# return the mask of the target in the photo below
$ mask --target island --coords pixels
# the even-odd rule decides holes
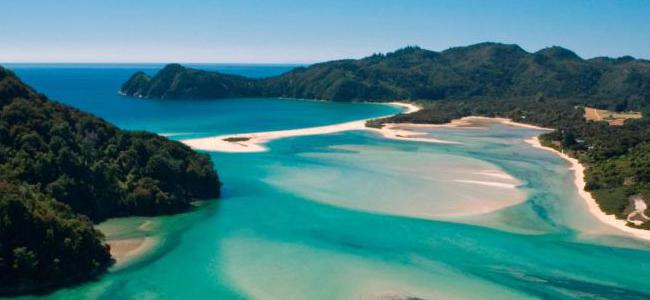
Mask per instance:
[[[193,201],[219,198],[221,184],[209,156],[195,152],[185,145],[151,133],[124,131],[94,116],[51,100],[26,85],[12,72],[0,66],[0,295],[12,295],[45,291],[91,279],[103,273],[113,262],[103,234],[94,228],[94,223],[113,217],[169,214],[189,210]]]
[[[274,77],[257,79],[187,68],[177,64],[168,65],[153,77],[137,72],[122,86],[121,94],[143,98],[178,99],[214,99],[230,97],[273,97],[317,99],[335,101],[410,101],[423,107],[420,111],[367,121],[365,126],[377,128],[394,123],[439,124],[469,116],[504,118],[516,122],[555,129],[540,136],[541,143],[579,160],[585,171],[584,189],[594,197],[598,207],[605,213],[626,221],[628,226],[643,229],[650,229],[646,211],[650,193],[650,119],[650,61],[625,56],[618,58],[599,57],[585,60],[566,48],[554,46],[530,53],[515,45],[495,43],[482,43],[463,47],[455,47],[439,52],[409,46],[388,54],[376,54],[360,59],[337,60],[299,68]],[[192,141],[200,145],[204,140]]]

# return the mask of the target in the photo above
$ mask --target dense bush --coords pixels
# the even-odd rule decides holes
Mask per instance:
[[[0,177],[17,180],[38,186],[41,191],[71,206],[74,211],[84,214],[97,221],[109,217],[133,214],[152,214],[169,213],[187,208],[191,200],[219,197],[218,178],[207,155],[195,153],[187,146],[150,133],[123,131],[95,117],[31,93],[14,94],[12,100],[4,99],[0,117]],[[13,76],[6,76],[0,82],[6,90],[23,90]],[[143,197],[144,189],[152,197]]]
[[[12,294],[42,289],[90,278],[103,271],[111,261],[107,246],[102,243],[103,235],[93,228],[92,222],[86,218],[72,212],[67,205],[60,203],[28,186],[13,184],[0,180],[0,292]]]
[[[0,67],[0,182],[3,189],[0,193],[0,276],[0,294],[42,288],[89,277],[105,269],[110,257],[98,233],[93,230],[91,222],[111,217],[134,215],[153,215],[171,213],[187,209],[193,200],[219,197],[220,183],[208,155],[195,153],[187,146],[150,133],[124,131],[96,117],[50,100],[25,85],[12,73]]]
[[[142,72],[135,73],[121,88],[121,93],[133,96],[147,98],[159,98],[163,99],[172,98],[213,98],[244,97],[255,96],[260,94],[255,81],[239,76],[205,72],[197,70],[185,68],[177,64],[170,64],[164,67],[153,79]]]
[[[566,49],[558,47],[546,48],[534,53],[528,53],[516,45],[508,45],[493,43],[480,43],[472,46],[453,48],[440,52],[431,51],[414,47],[409,47],[383,55],[379,54],[357,60],[343,60],[321,63],[297,69],[278,76],[262,79],[250,79],[238,76],[188,69],[176,64],[169,65],[152,78],[137,72],[121,89],[125,94],[153,98],[213,98],[263,96],[320,99],[339,101],[369,101],[404,99],[418,100],[463,99],[478,97],[499,98],[532,97],[610,99],[604,105],[619,109],[638,109],[644,104],[650,102],[650,62],[627,57],[618,59],[600,58],[585,60]]]

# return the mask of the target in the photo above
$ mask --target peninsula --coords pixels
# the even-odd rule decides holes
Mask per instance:
[[[135,215],[155,215],[175,213],[189,209],[193,200],[219,198],[220,182],[209,156],[196,153],[185,145],[151,133],[124,131],[96,117],[51,100],[26,85],[12,72],[0,66],[0,295],[8,295],[42,291],[91,279],[104,272],[114,262],[102,233],[93,227],[94,223],[108,218]]]

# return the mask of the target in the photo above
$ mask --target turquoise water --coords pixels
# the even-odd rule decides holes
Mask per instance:
[[[147,130],[159,133],[170,134],[175,138],[199,137],[220,134],[296,128],[316,126],[390,114],[399,111],[394,108],[381,105],[352,104],[253,98],[249,99],[222,99],[218,101],[194,100],[144,100],[120,96],[117,92],[122,84],[136,71],[141,70],[153,75],[162,65],[35,65],[7,65],[25,81],[52,99],[68,104],[101,117],[125,129]],[[293,66],[202,65],[193,65],[203,69],[234,73],[255,77],[268,76],[290,70]]]
[[[224,198],[183,215],[147,219],[157,227],[151,234],[161,242],[151,254],[127,267],[115,269],[94,282],[40,297],[55,299],[87,298],[95,299],[401,299],[410,297],[426,299],[650,299],[650,245],[618,234],[586,213],[586,207],[578,197],[567,163],[549,152],[532,148],[523,141],[541,131],[493,125],[488,129],[447,129],[425,130],[431,137],[462,142],[458,145],[429,144],[387,140],[365,131],[282,139],[269,143],[270,152],[237,154],[210,153],[224,182]],[[131,70],[124,66],[81,67],[74,69],[48,66],[40,68],[31,67],[16,70],[27,82],[56,99],[94,113],[125,128],[189,135],[268,130],[322,125],[396,112],[395,108],[378,105],[263,99],[167,102],[123,98],[115,94],[121,78],[127,77]],[[524,200],[485,214],[449,214],[452,209],[467,208],[459,201],[489,201],[502,204],[514,190],[487,186],[460,185],[455,181],[478,171],[506,172],[520,181],[517,190]],[[140,223],[143,217],[112,221],[115,226]]]

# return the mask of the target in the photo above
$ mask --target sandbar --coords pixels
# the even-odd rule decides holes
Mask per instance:
[[[303,136],[329,134],[348,131],[363,130],[376,132],[389,139],[436,143],[457,143],[420,136],[427,134],[402,129],[403,124],[388,124],[381,128],[371,128],[366,126],[366,121],[371,119],[359,120],[324,126],[276,131],[222,135],[202,138],[186,139],[180,141],[196,150],[220,152],[263,152],[268,150],[265,144],[270,141],[283,138]],[[421,107],[413,103],[397,102],[389,102],[388,104],[405,108],[402,113],[407,114],[421,110]]]

